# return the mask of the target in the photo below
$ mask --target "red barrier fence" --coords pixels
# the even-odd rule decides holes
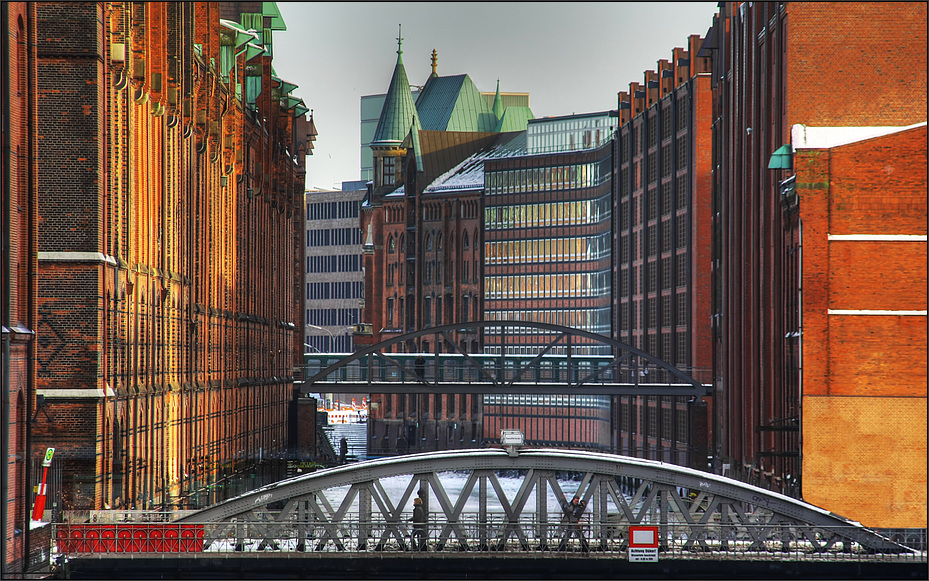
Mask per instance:
[[[203,538],[204,534],[203,525],[155,523],[149,524],[134,523],[130,524],[107,524],[85,523],[57,525],[56,540],[59,552],[66,553],[157,552],[155,553],[202,552],[204,543]]]

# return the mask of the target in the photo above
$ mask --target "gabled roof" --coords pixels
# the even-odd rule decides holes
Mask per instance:
[[[416,106],[423,129],[432,130],[494,132],[497,120],[493,112],[468,75],[456,75],[445,77],[430,77],[416,101]]]
[[[398,39],[397,61],[375,133],[372,144],[401,144],[409,133],[411,126],[419,127],[415,104],[402,60],[402,51],[400,47],[400,39]]]
[[[529,120],[535,119],[529,107],[508,106],[504,111],[502,116],[498,122],[496,129],[499,132],[525,131],[527,129]]]

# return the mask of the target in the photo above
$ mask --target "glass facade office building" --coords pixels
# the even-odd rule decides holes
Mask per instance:
[[[563,117],[534,119],[529,121],[527,129],[527,150],[530,155],[549,153],[558,153],[594,149],[598,149],[611,140],[618,123],[618,118],[614,112],[602,112],[582,115],[575,115]]]
[[[565,326],[607,336],[611,336],[612,266],[612,140],[596,149],[488,160],[485,164],[484,229],[484,320],[523,321]],[[484,395],[485,440],[497,441],[501,429],[520,429],[531,444],[600,449],[610,448],[610,397],[571,395],[548,397],[524,395]],[[530,356],[538,353],[558,338],[559,334],[528,326],[519,330],[486,328],[484,340],[484,353]],[[577,338],[571,353],[578,355],[610,355],[609,346]],[[562,118],[558,125],[569,132],[577,129]],[[565,347],[559,343],[549,352],[563,355]],[[556,132],[539,132],[552,136]]]

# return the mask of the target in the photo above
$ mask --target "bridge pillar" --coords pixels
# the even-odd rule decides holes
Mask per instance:
[[[318,456],[317,450],[316,433],[317,402],[316,399],[307,397],[298,397],[296,400],[296,440],[295,453],[298,459],[305,460]]]
[[[708,442],[710,436],[708,422],[708,404],[700,398],[687,403],[690,431],[689,438],[690,446],[688,464],[691,468],[706,471],[711,469],[708,465]]]

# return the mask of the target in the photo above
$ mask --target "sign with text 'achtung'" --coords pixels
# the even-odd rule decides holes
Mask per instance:
[[[654,526],[629,526],[629,541],[628,558],[629,562],[658,562],[658,527]]]

